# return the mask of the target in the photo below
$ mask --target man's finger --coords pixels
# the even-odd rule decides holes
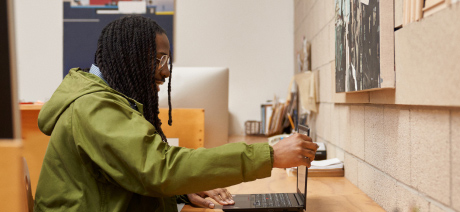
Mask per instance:
[[[313,161],[315,158],[316,153],[315,152],[308,149],[302,149],[302,153],[301,153],[303,157],[306,157],[310,159],[310,161]]]
[[[222,200],[229,204],[234,204],[234,201],[232,200],[232,196],[227,194],[229,193],[227,191],[224,187],[223,189],[216,189]]]
[[[310,158],[306,157],[304,157],[303,160],[304,165],[309,168],[311,167],[311,162]]]
[[[301,143],[303,144],[301,144],[303,148],[315,151],[320,147],[315,143],[307,141],[303,142]]]
[[[213,190],[212,193],[211,191],[209,195],[208,193],[208,195],[220,204],[223,205],[227,205],[230,203],[228,202],[227,202],[221,197],[217,191]]]
[[[205,207],[213,209],[215,205],[214,204],[212,201],[208,200],[203,198],[198,195],[194,195],[193,198],[193,200],[190,200],[192,203],[200,207]]]
[[[312,141],[311,137],[308,136],[304,134],[296,133],[295,132],[294,136],[298,136],[300,138],[305,141],[309,141],[312,142]]]

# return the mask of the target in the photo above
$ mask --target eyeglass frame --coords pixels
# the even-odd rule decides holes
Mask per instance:
[[[155,59],[159,61],[159,63],[160,67],[158,68],[162,68],[169,62],[170,58],[168,55],[163,55],[159,60],[156,56]],[[167,58],[163,61],[163,65],[162,62],[163,58],[165,58],[165,57]]]

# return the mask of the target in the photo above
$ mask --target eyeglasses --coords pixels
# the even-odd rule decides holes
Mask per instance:
[[[165,65],[170,63],[170,57],[168,55],[164,55],[159,59],[155,57],[155,59],[159,61],[159,63],[160,67],[158,68],[163,68]]]

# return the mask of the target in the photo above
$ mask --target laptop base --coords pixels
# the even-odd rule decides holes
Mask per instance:
[[[263,208],[257,207],[254,206],[254,201],[252,200],[251,202],[251,195],[253,194],[242,194],[234,195],[232,200],[236,201],[234,205],[229,205],[223,206],[223,211],[228,211],[233,212],[237,211],[242,212],[242,211],[255,212],[278,212],[276,211],[285,212],[299,212],[303,211],[303,206],[298,204],[295,200],[294,194],[292,193],[287,194],[289,195],[290,199],[294,199],[294,201],[292,201],[292,206],[288,207],[284,206],[285,207],[267,207]]]

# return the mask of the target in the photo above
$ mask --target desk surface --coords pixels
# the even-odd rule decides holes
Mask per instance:
[[[340,211],[348,211],[352,212],[359,211],[384,211],[381,207],[355,186],[344,177],[312,177],[308,179],[307,204],[307,211],[321,212]],[[296,176],[289,177],[284,169],[279,169],[275,168],[272,172],[272,176],[267,178],[261,179],[255,181],[243,183],[229,187],[228,190],[233,194],[262,193],[293,193],[296,189]],[[187,204],[182,210],[182,212],[200,212],[221,211],[222,206],[217,204],[215,209],[196,208]]]
[[[321,212],[340,211],[384,211],[380,206],[371,199],[363,192],[344,177],[308,177],[307,205],[307,211]],[[232,186],[227,188],[232,194],[265,193],[293,193],[296,189],[296,176],[289,177],[284,169],[278,169],[276,168],[272,170],[272,176],[267,178],[261,179]],[[237,136],[229,138],[229,142],[245,141],[248,143],[255,143],[267,140],[263,137],[252,137]],[[202,212],[221,211],[222,206],[217,204],[215,209],[196,208],[187,204],[182,210],[182,212]]]

